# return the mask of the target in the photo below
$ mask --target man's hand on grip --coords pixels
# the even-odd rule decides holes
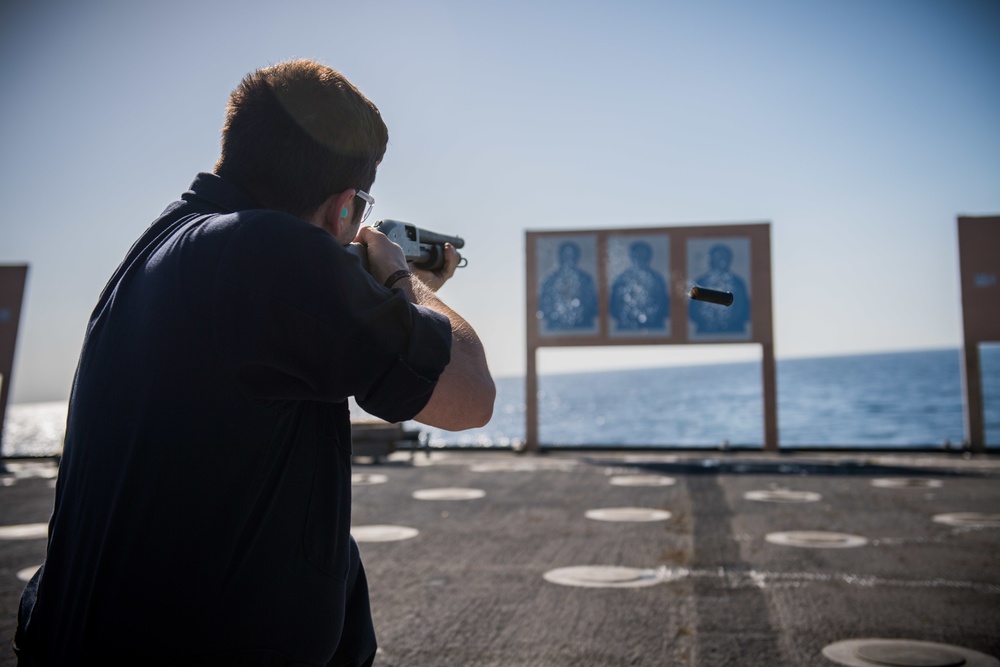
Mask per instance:
[[[408,264],[401,247],[389,239],[382,233],[370,227],[361,227],[354,241],[366,246],[369,266],[369,271],[375,280],[382,284],[391,275],[400,270],[413,270]]]

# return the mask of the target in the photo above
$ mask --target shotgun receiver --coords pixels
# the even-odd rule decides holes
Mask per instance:
[[[457,236],[446,235],[420,228],[412,224],[393,220],[379,220],[372,227],[381,232],[402,248],[407,261],[412,263],[418,268],[435,271],[444,265],[444,243],[450,243],[457,249],[464,247],[464,240]],[[368,270],[367,251],[365,246],[352,242],[348,247],[349,251],[359,256],[365,269]],[[458,267],[464,267],[468,261],[462,257]]]

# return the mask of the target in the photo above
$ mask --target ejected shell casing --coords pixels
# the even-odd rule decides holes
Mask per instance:
[[[734,298],[733,294],[730,292],[710,289],[698,286],[692,286],[689,292],[689,299],[698,300],[722,305],[727,307],[732,305]]]

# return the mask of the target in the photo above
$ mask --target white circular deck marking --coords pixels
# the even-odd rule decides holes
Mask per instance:
[[[628,455],[623,458],[626,463],[636,464],[643,463],[676,463],[680,458],[676,455]]]
[[[41,565],[24,568],[18,571],[16,575],[19,580],[26,582],[30,581],[30,580],[40,568]]]
[[[420,533],[417,529],[403,526],[385,525],[365,525],[351,527],[351,533],[357,542],[384,542],[406,540],[414,537]]]
[[[663,486],[670,486],[676,484],[676,479],[672,477],[655,475],[619,475],[608,478],[611,485],[636,487],[647,486],[654,487]]]
[[[879,478],[871,480],[871,485],[878,488],[907,489],[917,489],[940,488],[942,485],[942,480],[921,478]]]
[[[575,566],[555,569],[545,573],[544,578],[548,581],[559,585],[596,588],[630,588],[651,586],[667,580],[654,570],[615,566]]]
[[[385,474],[353,473],[351,479],[352,485],[368,485],[379,484],[387,482],[388,478]]]
[[[790,490],[776,489],[774,490],[765,490],[749,491],[744,494],[744,498],[748,500],[766,502],[792,503],[815,502],[820,500],[822,496],[818,493],[809,491],[798,491]]]
[[[788,531],[767,534],[765,538],[767,542],[778,545],[811,548],[851,548],[865,545],[869,542],[865,537],[841,533],[817,531]]]
[[[470,471],[477,472],[516,472],[557,471],[568,472],[576,467],[576,461],[564,460],[529,459],[531,460],[500,460],[483,462],[470,466]]]
[[[30,524],[0,526],[0,539],[13,540],[39,539],[47,537],[48,523],[34,523]]]
[[[1000,514],[990,513],[968,512],[937,514],[932,518],[936,522],[959,527],[1000,527]]]
[[[672,515],[669,511],[637,507],[620,507],[618,508],[604,508],[588,510],[585,514],[587,518],[595,520],[613,522],[644,522],[661,521],[669,519]]]
[[[432,489],[417,490],[413,493],[412,497],[419,500],[464,500],[477,499],[485,496],[485,491],[479,489],[465,488],[438,488]]]
[[[828,645],[822,649],[822,654],[833,662],[851,667],[870,667],[874,665],[893,667],[997,667],[1000,663],[992,657],[966,648],[933,642],[901,639],[887,639],[873,638],[867,639],[847,640]]]

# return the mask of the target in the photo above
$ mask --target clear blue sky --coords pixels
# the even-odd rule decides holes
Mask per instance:
[[[441,295],[469,319],[484,339],[496,374],[520,374],[524,367],[524,230],[771,221],[777,356],[786,357],[959,346],[960,332],[956,215],[1000,213],[1000,2],[980,0],[830,0],[469,2],[457,0],[342,2],[172,0],[166,3],[21,1],[0,4],[0,262],[31,264],[12,387],[14,403],[66,397],[89,313],[108,276],[140,232],[215,159],[228,92],[252,69],[290,58],[312,57],[342,71],[379,106],[390,128],[390,147],[374,188],[377,217],[397,218],[466,238],[469,264]],[[721,359],[758,354],[755,349],[715,348],[546,350],[542,371]]]

